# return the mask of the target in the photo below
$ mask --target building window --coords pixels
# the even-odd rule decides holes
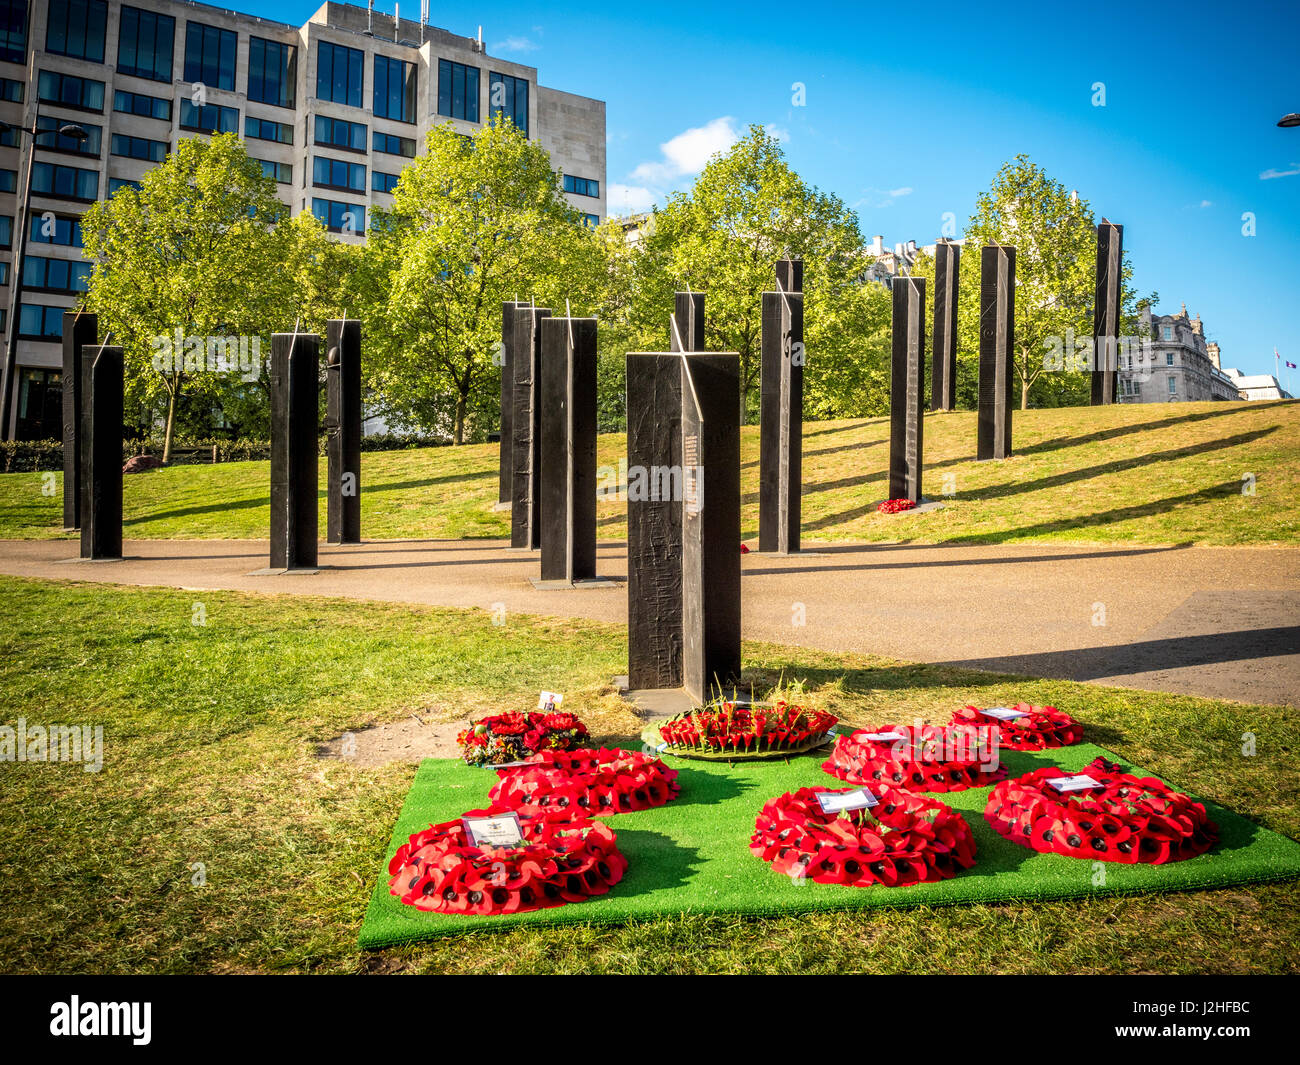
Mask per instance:
[[[19,370],[17,412],[15,435],[16,440],[40,440],[58,436],[61,432],[62,418],[62,394],[61,371],[22,366]],[[4,321],[0,316],[0,330]]]
[[[598,181],[594,179],[588,179],[566,174],[564,178],[564,192],[573,194],[598,198],[600,194]]]
[[[109,196],[113,195],[123,188],[138,190],[142,187],[140,181],[128,179],[116,178],[110,178],[108,184]]]
[[[524,135],[528,137],[528,100],[529,84],[527,80],[493,72],[490,75],[489,114],[494,116],[499,113],[506,119],[511,121]]]
[[[233,31],[221,29],[191,21],[186,24],[186,43],[183,78],[188,82],[201,83],[210,88],[233,91],[235,86],[236,35]]]
[[[0,60],[25,65],[27,60],[26,35],[27,13],[27,0],[0,0]]]
[[[171,82],[173,77],[173,54],[175,30],[175,18],[123,5],[120,10],[119,47],[116,72],[159,82]]]
[[[117,89],[114,94],[114,111],[167,121],[171,120],[172,100]]]
[[[413,158],[416,153],[416,143],[413,139],[403,138],[376,131],[373,135],[373,151]]]
[[[87,291],[87,283],[91,270],[89,262],[31,256],[24,260],[23,283],[25,288],[50,292],[78,293]]]
[[[13,216],[0,216],[0,248],[8,249],[12,247]]]
[[[317,186],[355,192],[363,192],[365,188],[366,166],[316,155],[313,160],[313,184]]]
[[[9,284],[10,262],[6,260],[0,262],[0,286],[6,286]]]
[[[600,219],[598,214],[585,213],[583,216],[585,223],[590,227],[594,228],[599,226],[600,222]]]
[[[7,78],[0,78],[0,101],[22,103],[25,98],[25,83]],[[2,25],[3,15],[3,0],[0,0],[0,25]],[[0,28],[0,42],[4,36],[4,31]]]
[[[321,198],[312,198],[312,213],[320,222],[332,231],[364,232],[365,206],[345,203]]]
[[[1163,326],[1163,339],[1167,341],[1172,339],[1172,326]]]
[[[1177,390],[1177,376],[1171,375],[1167,377],[1168,389],[1170,395],[1176,394]]]
[[[372,171],[372,190],[389,194],[393,193],[399,179],[399,175],[377,171]]]
[[[155,162],[161,162],[166,158],[169,146],[167,142],[119,134],[114,134],[111,139],[111,155]]]
[[[32,304],[22,304],[20,310],[19,335],[26,338],[40,340],[57,340],[62,338],[62,315],[66,308]]]
[[[1174,355],[1171,351],[1166,354],[1166,365],[1170,366],[1174,365]]]
[[[416,121],[417,67],[413,64],[375,54],[374,59],[373,99],[373,111],[376,116],[412,124]]]
[[[102,126],[86,123],[79,124],[86,134],[85,140],[61,134],[58,130],[66,124],[63,120],[50,116],[39,116],[36,122],[39,138],[38,144],[42,149],[86,155],[99,156],[101,148]]]
[[[50,71],[40,71],[38,78],[38,99],[42,102],[48,102],[75,109],[98,112],[103,112],[105,96],[105,83]]]
[[[296,102],[296,46],[250,37],[248,83],[248,99],[292,109]]]
[[[292,164],[268,160],[254,160],[260,164],[264,176],[269,177],[280,183],[292,184]]]
[[[315,143],[348,150],[362,152],[366,151],[366,125],[317,115],[315,122]]]
[[[478,68],[439,59],[439,72],[438,114],[443,116],[474,122],[479,122],[479,82],[480,72]]]
[[[245,118],[244,132],[246,137],[293,145],[293,128],[290,124],[249,116]]]
[[[98,183],[99,175],[97,171],[39,161],[32,166],[32,192],[43,195],[89,201],[93,201],[98,198]]]
[[[209,134],[224,133],[236,133],[238,129],[238,109],[217,105],[198,106],[184,98],[181,102],[179,124],[182,129]]]
[[[30,222],[30,240],[35,243],[45,243],[73,247],[83,247],[80,218],[64,216],[33,216]]]
[[[0,192],[12,193],[16,191],[17,178],[17,174],[16,170],[0,169]]]
[[[69,56],[101,64],[104,58],[107,6],[106,0],[49,0],[47,24],[46,52]]]
[[[364,54],[359,50],[321,41],[318,50],[316,98],[358,108],[362,107],[362,91]]]

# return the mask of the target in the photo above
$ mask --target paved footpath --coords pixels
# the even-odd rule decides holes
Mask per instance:
[[[838,651],[873,653],[909,661],[940,663],[1270,704],[1300,705],[1300,549],[1053,545],[815,545],[816,554],[786,557],[750,553],[742,558],[745,638]],[[266,541],[127,541],[124,562],[70,563],[76,543],[65,541],[0,541],[0,572],[20,576],[190,588],[305,594],[488,609],[625,622],[627,601],[624,583],[579,590],[535,590],[528,578],[539,573],[538,553],[512,550],[497,541],[384,541],[346,547],[321,546],[318,574],[254,576],[268,559]],[[609,576],[626,575],[625,545],[605,541],[599,545],[598,573]]]

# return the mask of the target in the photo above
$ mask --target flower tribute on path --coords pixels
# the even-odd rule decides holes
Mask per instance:
[[[590,737],[586,727],[573,713],[536,711],[526,713],[516,712],[485,717],[457,736],[457,743],[461,746],[463,759],[469,765],[482,766],[521,762],[543,751],[568,751],[578,746]]]

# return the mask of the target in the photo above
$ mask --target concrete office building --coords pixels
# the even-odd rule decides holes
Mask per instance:
[[[1220,367],[1218,345],[1206,339],[1199,314],[1190,318],[1184,304],[1178,314],[1144,316],[1143,329],[1151,338],[1149,345],[1134,345],[1134,350],[1121,349],[1119,370],[1120,402],[1135,403],[1205,401],[1238,401],[1241,397],[1237,388]]]
[[[138,179],[183,137],[237,131],[294,212],[311,211],[344,240],[362,241],[370,206],[389,206],[398,173],[423,146],[427,130],[444,121],[469,134],[500,112],[548,150],[571,205],[595,223],[605,218],[605,102],[541,86],[536,68],[488,55],[482,40],[357,6],[327,2],[301,27],[185,0],[0,0],[0,134],[0,320],[15,384],[8,388],[10,438],[28,439],[60,436],[60,317],[85,287],[89,266],[81,257],[78,218],[87,205]],[[32,174],[29,232],[17,233],[30,161]],[[84,140],[58,133],[68,123],[82,127]],[[38,129],[36,144],[20,127]]]

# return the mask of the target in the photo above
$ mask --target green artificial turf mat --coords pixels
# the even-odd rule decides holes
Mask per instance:
[[[852,887],[795,881],[774,871],[748,848],[757,813],[768,799],[803,786],[847,787],[820,768],[825,755],[816,753],[781,761],[728,764],[665,758],[679,772],[680,795],[657,809],[606,817],[630,866],[623,879],[606,896],[554,908],[501,916],[446,915],[420,912],[389,894],[387,862],[412,833],[485,805],[497,774],[452,760],[428,759],[421,764],[400,814],[358,938],[362,947],[372,948],[486,928],[571,922],[616,923],[671,914],[747,913],[772,914],[867,907],[983,903],[1153,891],[1205,889],[1300,876],[1300,845],[1208,801],[1204,805],[1220,830],[1220,841],[1211,852],[1185,861],[1156,866],[1106,863],[1039,853],[1005,840],[992,831],[982,816],[990,787],[934,796],[963,814],[972,829],[978,846],[976,866],[945,881],[901,887]],[[1133,770],[1131,764],[1096,745],[1083,744],[1044,753],[1000,752],[1012,777],[1049,764],[1076,773],[1099,755]]]

